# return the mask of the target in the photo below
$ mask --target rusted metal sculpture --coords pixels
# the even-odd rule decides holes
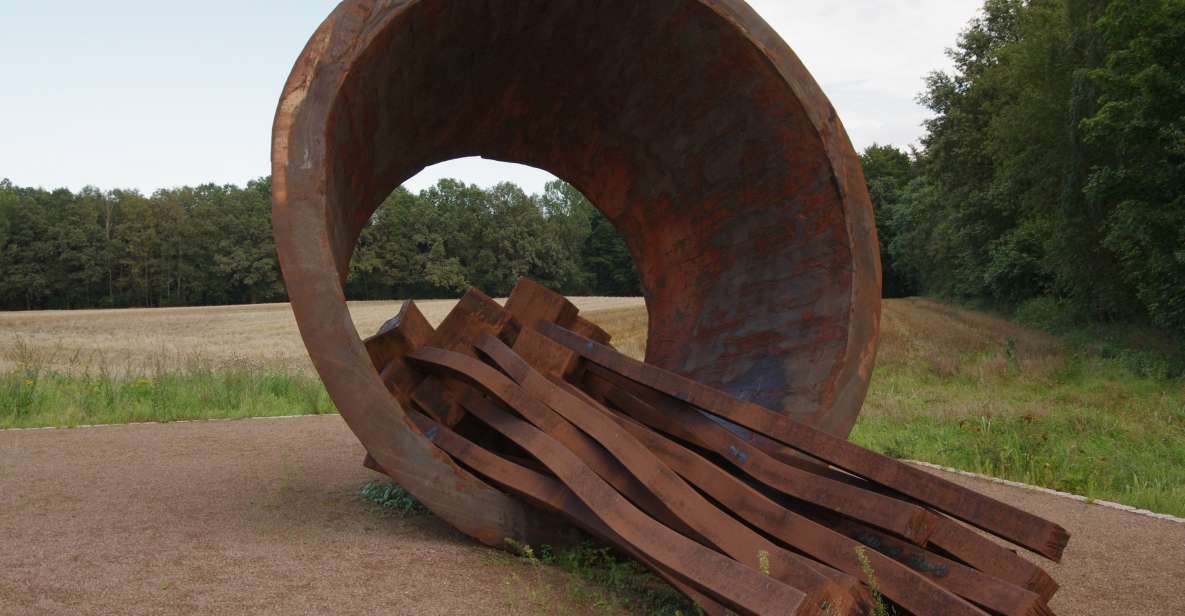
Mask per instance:
[[[858,159],[825,97],[785,43],[741,0],[345,0],[313,35],[284,87],[273,134],[274,229],[283,272],[301,334],[334,402],[369,454],[366,465],[392,476],[444,520],[486,544],[564,542],[578,526],[647,564],[710,613],[854,614],[869,608],[858,549],[866,546],[887,598],[917,614],[1042,614],[1057,585],[1041,569],[953,520],[957,519],[1050,558],[1059,558],[1068,536],[1055,525],[844,441],[863,402],[875,352],[880,308],[879,261],[871,209]],[[616,354],[607,335],[564,298],[530,281],[521,281],[504,307],[474,290],[434,329],[411,302],[376,335],[363,342],[345,307],[343,285],[356,240],[373,211],[394,188],[427,165],[471,154],[528,164],[551,171],[580,189],[622,233],[641,274],[651,323],[645,364]]]
[[[605,213],[626,240],[641,275],[651,319],[647,361],[843,436],[847,434],[862,404],[875,351],[880,304],[879,261],[872,213],[860,164],[834,111],[810,75],[778,35],[741,0],[496,0],[476,2],[457,0],[346,0],[320,27],[300,57],[281,97],[272,141],[277,239],[290,295],[316,295],[317,301],[297,301],[302,332],[320,354],[346,355],[333,324],[346,316],[323,272],[345,274],[357,236],[371,213],[394,188],[429,164],[475,155],[542,167],[574,185]]]

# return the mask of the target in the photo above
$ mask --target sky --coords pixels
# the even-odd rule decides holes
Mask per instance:
[[[148,194],[157,189],[211,182],[241,184],[270,172],[270,133],[276,102],[292,65],[311,33],[337,3],[329,0],[209,0],[183,3],[154,0],[59,0],[52,2],[0,1],[0,176],[20,186],[134,188]],[[928,72],[950,68],[945,55],[983,0],[749,0],[751,4],[794,49],[834,104],[857,149],[876,143],[906,146],[918,143],[927,113],[915,100]],[[553,177],[538,169],[478,159],[460,159],[429,168],[405,184],[417,191],[446,176],[485,186],[509,180],[534,193]]]

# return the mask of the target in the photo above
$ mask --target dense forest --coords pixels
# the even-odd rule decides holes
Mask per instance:
[[[1185,333],[1185,0],[988,0],[949,52],[954,70],[929,75],[919,99],[933,113],[917,150],[873,145],[862,156],[877,214],[888,297],[923,294],[1062,318],[1143,322]],[[270,180],[262,179],[241,187],[212,185],[159,191],[148,197],[134,191],[44,191],[0,182],[0,307],[8,309],[186,305],[276,301],[284,298],[269,222]],[[447,179],[417,195],[400,188],[382,205],[361,237],[346,290],[352,299],[451,296],[470,285],[504,295],[518,276],[527,275],[570,294],[637,294],[638,280],[623,243],[600,213],[569,185],[555,181],[540,195],[528,195],[510,183],[486,189]]]
[[[881,232],[886,292],[891,295],[930,294],[1048,316],[1084,320],[1134,320],[1185,333],[1185,0],[989,0],[949,53],[955,69],[930,75],[920,99],[932,112],[920,149],[907,153],[891,147],[870,147],[863,156]]]
[[[0,307],[14,309],[202,305],[284,301],[285,295],[272,237],[270,217],[270,179],[260,179],[241,187],[210,185],[159,191],[148,197],[134,191],[51,191],[14,187],[9,181],[0,181]],[[416,195],[400,187],[381,205],[362,234],[353,259],[346,293],[353,299],[412,297],[454,297],[471,285],[504,296],[519,276],[528,276],[571,294],[638,295],[639,283],[625,245],[609,223],[581,194],[563,182],[551,182],[542,195],[528,195],[510,183],[486,189],[447,179]]]

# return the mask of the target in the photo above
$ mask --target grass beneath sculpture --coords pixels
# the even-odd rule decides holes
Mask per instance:
[[[551,613],[550,606],[554,604],[553,587],[541,578],[557,569],[567,574],[567,591],[573,600],[583,605],[591,605],[606,613],[668,616],[675,614],[694,615],[702,612],[692,602],[639,563],[589,539],[573,547],[533,546],[512,542],[507,545],[508,552],[490,552],[487,557],[494,561],[517,560],[529,566],[508,575],[502,582],[510,600],[533,613]],[[423,515],[431,513],[402,487],[390,482],[375,481],[366,484],[359,490],[359,496],[377,505],[384,513],[403,517]]]
[[[856,442],[896,457],[921,460],[1178,515],[1185,515],[1185,390],[1179,344],[1139,331],[1092,331],[1053,336],[988,315],[920,298],[885,302],[880,350],[867,403],[852,436]],[[255,307],[0,314],[0,428],[233,418],[334,412],[333,405],[308,365],[286,305]],[[590,298],[577,301],[591,318],[613,333],[616,346],[635,358],[644,355],[647,317],[639,299]],[[368,302],[351,306],[360,331],[370,332],[398,309],[395,302]],[[449,310],[450,302],[425,302],[429,320],[438,321]]]

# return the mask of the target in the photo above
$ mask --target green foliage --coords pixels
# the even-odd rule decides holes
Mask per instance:
[[[376,210],[369,226],[363,231],[353,259],[347,291],[352,298],[362,299],[400,297],[454,297],[472,285],[498,297],[507,295],[519,277],[527,276],[567,294],[635,295],[638,291],[633,265],[621,239],[600,213],[575,188],[558,181],[549,183],[543,195],[529,195],[507,182],[486,190],[454,180],[444,180],[415,196],[401,187]],[[604,244],[608,254],[624,254],[626,258],[603,265],[604,256],[590,252],[599,249],[597,229],[604,227],[609,232]],[[634,287],[614,287],[612,276],[633,277]],[[611,271],[603,277],[602,272],[607,266]]]
[[[694,603],[636,561],[623,557],[610,548],[591,541],[585,541],[573,547],[555,548],[544,545],[537,550],[530,546],[508,539],[508,546],[525,562],[533,567],[554,567],[570,575],[569,592],[580,602],[590,604],[610,613],[646,614],[656,616],[691,615],[703,613]]]
[[[1185,53],[1185,2],[1178,0],[1112,0],[1095,24],[1102,43],[1109,51],[1103,64],[1091,73],[1099,89],[1098,112],[1083,122],[1087,141],[1102,151],[1086,185],[1087,197],[1107,205],[1103,245],[1118,257],[1124,282],[1130,285],[1155,324],[1185,332]]]
[[[330,413],[335,411],[321,382],[312,376],[280,373],[249,366],[197,366],[183,371],[140,375],[68,374],[27,366],[0,372],[0,429],[181,421]]]
[[[1041,296],[1026,300],[1017,307],[1013,319],[1019,324],[1053,333],[1061,333],[1069,330],[1080,322],[1080,317],[1076,314],[1072,304],[1066,300],[1050,296]]]
[[[883,293],[885,297],[894,298],[911,296],[917,292],[917,282],[906,267],[897,260],[890,258],[890,248],[898,236],[906,232],[905,228],[908,223],[904,214],[898,219],[904,194],[915,175],[914,162],[910,155],[892,146],[882,146],[874,144],[865,150],[861,156],[862,163],[875,211],[883,268]]]
[[[374,503],[383,509],[405,517],[421,515],[428,513],[428,509],[423,505],[409,492],[405,488],[390,482],[370,481],[359,490],[359,495],[363,498]]]
[[[934,114],[911,170],[904,165],[905,153],[874,145],[863,154],[870,190],[877,207],[887,295],[907,291],[1006,306],[1022,306],[1032,299],[1049,297],[1084,319],[1145,321],[1176,332],[1185,332],[1185,53],[1185,3],[1181,0],[988,0],[949,53],[955,70],[931,75],[920,99]]]
[[[879,587],[879,582],[876,576],[875,571],[862,546],[855,549],[857,559],[862,573],[864,577],[864,582],[868,588],[873,601],[871,616],[889,616],[891,611],[882,594]]]
[[[894,408],[903,410],[894,413],[870,412],[861,416],[851,437],[854,442],[895,457],[925,461],[1181,516],[1185,514],[1185,392],[1179,377],[1182,364],[1170,357],[1110,343],[1076,348],[1065,362],[1043,374],[1028,361],[1015,362],[1016,344],[1005,340],[998,352],[985,354],[955,375],[941,375],[916,367],[879,368],[869,395],[869,409]],[[991,365],[1008,365],[1006,370],[990,371]]]
[[[134,191],[100,191],[90,186],[77,193],[15,187],[7,180],[0,181],[0,309],[23,309],[230,304],[281,301],[286,297],[272,236],[270,177],[249,182],[246,187],[206,185],[158,191],[147,197]],[[359,237],[346,290],[352,299],[455,297],[473,285],[495,295],[506,295],[520,276],[528,276],[568,294],[638,295],[640,288],[630,255],[610,223],[574,188],[557,180],[541,195],[528,195],[510,183],[486,190],[453,180],[444,180],[416,196],[401,187],[382,203]]]
[[[17,309],[224,304],[282,300],[284,296],[270,225],[270,179],[250,182],[246,188],[212,185],[159,191],[148,198],[134,191],[100,191],[90,186],[77,193],[13,187],[6,181],[0,187],[0,298],[0,308]]]

